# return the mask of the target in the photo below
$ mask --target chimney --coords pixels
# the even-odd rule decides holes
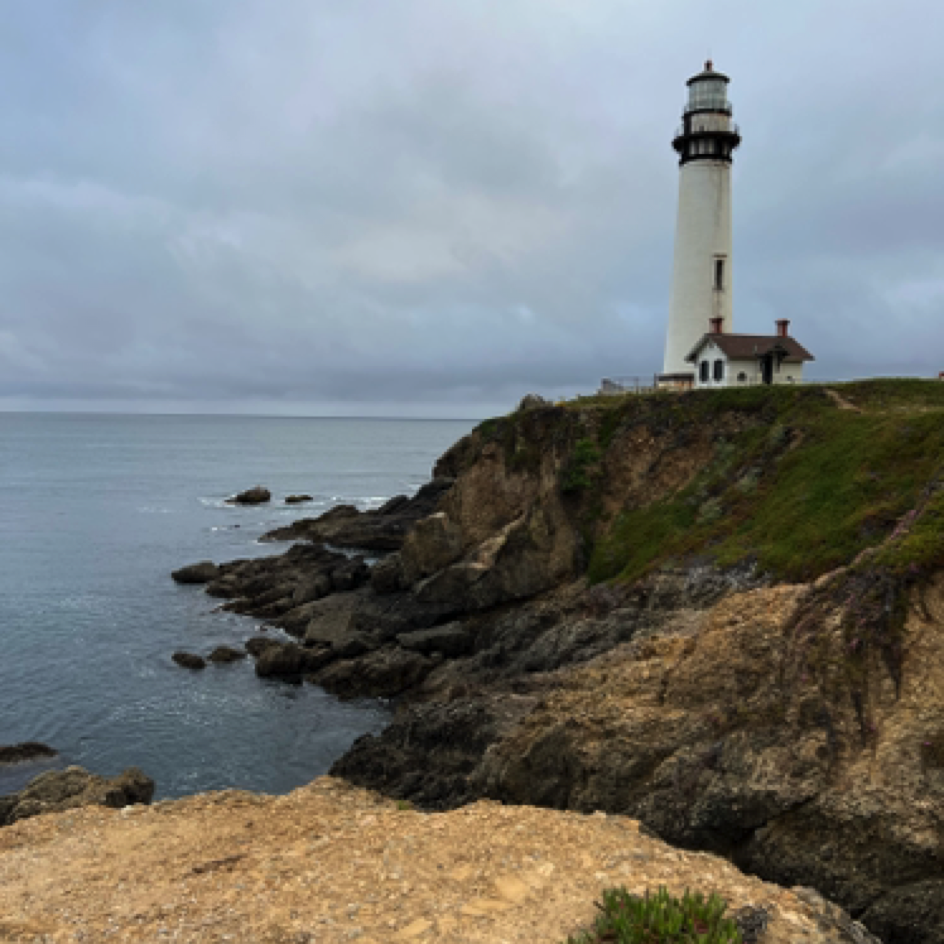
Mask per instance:
[[[723,317],[713,317],[709,319],[709,334],[723,334]]]
[[[777,328],[777,336],[783,338],[788,337],[788,328],[790,323],[788,319],[779,319],[775,321]]]

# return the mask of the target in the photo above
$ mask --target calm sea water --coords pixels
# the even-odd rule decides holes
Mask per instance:
[[[246,617],[211,612],[217,603],[197,588],[176,586],[168,575],[176,566],[203,559],[223,560],[281,552],[285,545],[259,545],[256,539],[266,530],[343,502],[370,509],[395,494],[411,492],[428,479],[434,459],[471,428],[472,422],[218,417],[0,414],[0,744],[39,739],[62,752],[56,765],[78,764],[108,776],[135,764],[156,780],[158,798],[226,787],[285,792],[323,773],[357,736],[383,726],[388,712],[380,702],[341,703],[314,686],[295,687],[255,678],[250,660],[193,673],[177,667],[169,658],[176,648],[205,653],[218,644],[241,644],[259,623]],[[314,502],[297,510],[277,503],[248,509],[224,505],[223,498],[258,482],[271,488],[275,500],[297,491],[313,495]],[[0,794],[16,789],[43,768],[33,765],[0,769]]]

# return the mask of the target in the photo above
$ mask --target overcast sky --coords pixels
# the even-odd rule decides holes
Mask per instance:
[[[670,145],[685,97],[685,81],[709,55],[732,79],[730,95],[744,139],[734,165],[734,330],[772,334],[774,318],[792,318],[792,333],[817,356],[811,374],[829,378],[885,374],[936,374],[944,365],[944,5],[937,0],[798,0],[777,4],[743,0],[266,0],[0,0],[0,408],[474,416],[506,411],[528,390],[553,396],[593,390],[606,375],[649,375],[661,368],[670,286],[679,166]]]

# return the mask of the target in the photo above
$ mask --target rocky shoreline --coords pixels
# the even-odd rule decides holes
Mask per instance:
[[[722,568],[695,554],[660,566],[636,582],[590,586],[585,576],[591,532],[621,507],[651,505],[685,488],[736,438],[771,423],[765,412],[722,411],[698,427],[657,404],[616,431],[601,427],[600,415],[539,405],[477,430],[445,454],[416,498],[397,498],[374,513],[342,508],[267,535],[267,539],[303,541],[273,559],[231,562],[207,571],[207,593],[226,599],[223,609],[251,615],[286,632],[291,642],[263,634],[246,642],[259,676],[316,684],[341,697],[394,697],[398,712],[382,735],[362,737],[333,767],[332,774],[428,810],[450,810],[483,798],[590,813],[596,810],[638,818],[645,829],[681,847],[721,853],[749,872],[784,885],[814,885],[890,944],[944,943],[944,571],[929,571],[919,598],[907,603],[906,648],[879,644],[850,663],[846,589],[855,583],[861,558],[805,584],[773,580],[750,561]],[[587,489],[587,437],[609,438],[594,490]],[[772,469],[804,436],[787,428],[763,460]],[[755,482],[768,471],[755,459],[737,481]],[[902,541],[900,527],[884,541]]]

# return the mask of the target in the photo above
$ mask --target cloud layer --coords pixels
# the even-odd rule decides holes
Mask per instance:
[[[660,368],[669,289],[678,169],[669,145],[684,96],[684,83],[709,52],[727,74],[744,141],[735,163],[735,318],[738,331],[767,331],[776,317],[789,317],[823,377],[935,373],[944,367],[944,91],[938,62],[944,7],[912,0],[781,4],[548,0],[279,0],[167,0],[157,5],[80,0],[69,4],[9,4],[0,67],[0,405],[8,408],[91,407],[470,416],[507,408],[527,389],[555,395],[593,389],[603,375],[650,375]]]

